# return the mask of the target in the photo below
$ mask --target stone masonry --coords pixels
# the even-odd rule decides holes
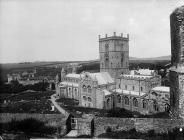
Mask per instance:
[[[114,36],[109,37],[108,38],[107,33],[105,38],[100,38],[100,35],[99,38],[99,44],[100,62],[100,72],[109,72],[112,78],[116,79],[119,75],[123,73],[126,74],[129,72],[129,35],[126,36],[128,37],[123,37],[123,34],[120,35],[122,36],[116,36],[116,34],[114,31]]]
[[[184,119],[184,6],[177,8],[170,16],[171,35],[171,55],[172,53],[171,62],[172,66],[170,70],[170,82],[171,80],[170,89],[170,99],[171,113],[171,117],[176,118],[178,118],[179,117]]]

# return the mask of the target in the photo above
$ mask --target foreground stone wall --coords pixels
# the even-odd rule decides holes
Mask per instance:
[[[97,136],[101,134],[106,132],[107,128],[110,127],[112,131],[115,130],[113,131],[125,130],[129,130],[134,128],[138,131],[142,132],[146,132],[150,130],[155,130],[156,133],[168,132],[170,130],[176,127],[184,127],[184,121],[182,120],[161,119],[157,118],[109,118],[99,117],[94,119],[94,128],[95,128],[94,132],[94,136]]]

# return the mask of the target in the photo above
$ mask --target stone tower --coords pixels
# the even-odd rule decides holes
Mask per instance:
[[[99,37],[99,44],[100,62],[100,72],[109,72],[109,73],[112,77],[112,78],[116,79],[120,74],[125,73],[123,74],[129,73],[129,35],[126,36],[128,37],[123,37],[123,34],[120,35],[122,36],[116,36],[116,34],[114,31],[114,35],[109,37],[106,34],[105,38],[100,38],[100,34]]]
[[[172,66],[170,70],[170,100],[171,112],[171,116],[174,118],[183,118],[184,120],[184,6],[177,8],[170,16],[171,37],[171,52],[172,56],[171,57],[171,62]]]
[[[66,75],[65,69],[63,68],[62,67],[61,74],[61,81],[60,79],[61,82],[65,80],[64,79]]]

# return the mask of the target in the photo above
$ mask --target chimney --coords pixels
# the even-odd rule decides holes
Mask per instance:
[[[116,32],[114,32],[114,36],[116,36]]]
[[[100,34],[99,36],[99,40],[101,38]]]
[[[127,38],[129,39],[129,34],[127,34]]]
[[[107,35],[106,33],[106,37],[107,39]]]
[[[123,33],[121,33],[121,37],[123,37]]]

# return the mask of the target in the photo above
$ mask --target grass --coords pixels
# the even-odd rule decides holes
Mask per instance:
[[[50,96],[55,92],[49,91],[45,91],[47,92],[25,92],[10,96],[11,97],[5,98],[7,103],[3,103],[3,101],[1,101],[0,107],[1,113],[37,113],[48,114],[59,113],[59,110],[51,111],[51,105]]]
[[[25,101],[15,102],[9,103],[5,106],[1,106],[1,113],[37,113],[48,114],[52,114],[59,113],[59,111],[55,110],[56,111],[51,111],[51,101],[44,99],[46,100],[42,100],[38,101],[37,100],[33,101]]]

